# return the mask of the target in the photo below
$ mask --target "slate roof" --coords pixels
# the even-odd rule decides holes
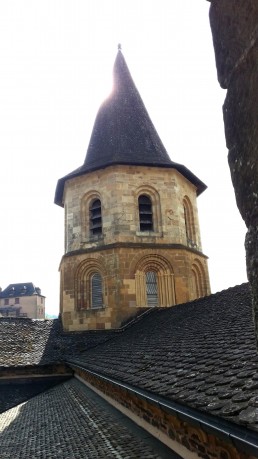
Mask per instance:
[[[110,458],[175,459],[179,457],[160,444],[157,440],[153,440],[149,434],[136,427],[121,414],[109,406],[77,380],[73,379],[7,411],[0,416],[0,429],[1,457],[6,458],[25,459],[30,458],[89,459]]]
[[[63,361],[65,357],[71,356],[98,344],[112,337],[117,332],[107,331],[94,331],[84,332],[64,333],[59,319],[51,320],[37,320],[22,318],[0,318],[0,370],[4,368],[40,365],[48,365]]]
[[[31,282],[27,282],[29,283],[17,283],[9,284],[5,289],[0,292],[0,298],[5,298],[16,297],[27,296],[38,295],[43,296],[39,287],[35,287],[35,285]]]
[[[16,379],[0,380],[0,413],[1,413],[20,404],[58,384],[72,377],[67,374],[66,376],[62,376],[30,378],[22,378]]]
[[[59,320],[36,321],[29,319],[0,318],[0,369],[25,366],[54,364],[63,361],[80,366],[120,382],[203,412],[220,417],[258,431],[258,359],[252,315],[251,297],[248,284],[243,284],[189,303],[166,308],[156,308],[121,331],[92,331],[64,333]]]
[[[244,424],[258,432],[258,355],[256,347],[249,284],[244,284],[192,302],[167,308],[154,309],[150,314],[115,338],[84,353],[77,357],[73,357],[71,361],[106,376],[188,406],[232,421],[239,424]]]
[[[66,180],[83,175],[91,171],[117,164],[140,165],[174,168],[178,171],[197,187],[197,193],[199,194],[206,189],[206,185],[184,166],[171,160],[151,120],[138,91],[134,83],[121,50],[119,50],[114,65],[114,88],[109,98],[101,105],[96,118],[88,148],[84,164],[74,171],[59,180],[56,187],[55,204],[63,205],[62,200],[64,187]]]

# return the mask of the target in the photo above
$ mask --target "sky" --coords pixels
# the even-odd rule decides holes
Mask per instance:
[[[227,149],[225,143],[222,107],[226,92],[219,87],[208,16],[209,2],[202,0],[189,0],[173,2],[169,0],[141,0],[137,2],[124,0],[13,0],[8,2],[0,0],[0,150],[1,154],[0,199],[1,222],[0,229],[0,287],[5,288],[11,283],[34,282],[46,297],[46,311],[50,314],[59,314],[59,264],[64,251],[64,210],[53,203],[57,180],[83,164],[97,110],[112,89],[112,73],[118,43],[122,43],[122,51],[133,78],[153,122],[172,160],[185,165],[209,187],[198,199],[198,205],[203,251],[209,258],[210,287],[213,293],[246,281],[244,240],[246,229],[237,208],[227,160]]]

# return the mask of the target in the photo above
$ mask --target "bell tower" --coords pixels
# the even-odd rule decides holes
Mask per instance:
[[[118,328],[136,314],[150,307],[165,307],[188,301],[210,293],[207,258],[202,252],[196,198],[206,189],[205,184],[183,165],[173,162],[164,147],[149,116],[119,47],[114,66],[114,85],[112,93],[104,102],[98,111],[83,165],[58,181],[54,202],[65,209],[65,252],[60,263],[60,310],[65,331]]]

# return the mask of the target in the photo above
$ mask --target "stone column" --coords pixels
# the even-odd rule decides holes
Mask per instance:
[[[229,152],[228,157],[232,180],[235,191],[237,205],[247,227],[247,231],[245,244],[246,249],[247,272],[251,287],[257,341],[258,343],[258,47],[257,43],[258,31],[258,0],[211,0],[210,19],[214,45],[218,78],[221,87],[227,89],[227,94],[223,108],[226,141]]]
[[[136,298],[136,306],[141,307],[147,307],[146,285],[146,280],[145,273],[143,272],[138,272],[135,274],[135,278]]]

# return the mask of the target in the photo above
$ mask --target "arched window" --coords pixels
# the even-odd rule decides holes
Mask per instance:
[[[187,241],[191,240],[190,229],[190,224],[189,219],[188,210],[185,204],[184,202],[183,206],[184,210],[185,229]]]
[[[98,273],[94,273],[91,277],[91,308],[93,309],[98,308],[102,308],[103,306],[102,284],[102,278],[100,274]]]
[[[185,196],[183,202],[184,217],[185,227],[185,231],[186,235],[187,245],[191,247],[196,247],[196,239],[195,228],[193,212],[192,204],[187,196]]]
[[[150,198],[146,195],[140,195],[138,199],[139,214],[140,230],[141,231],[153,231],[153,220],[152,203]]]
[[[156,272],[151,271],[147,271],[146,274],[146,288],[147,304],[148,306],[153,307],[158,306],[158,292],[157,277]]]
[[[135,276],[136,305],[140,307],[153,306],[157,306],[161,307],[174,305],[176,303],[173,268],[168,261],[162,256],[151,254],[153,255],[145,255],[139,260],[134,268]]]
[[[105,292],[105,282],[104,282],[106,274],[104,269],[103,262],[94,258],[88,258],[78,265],[75,275],[75,301],[77,310],[90,309],[104,308],[106,299]]]
[[[101,205],[101,201],[98,199],[96,199],[91,203],[90,208],[90,231],[91,235],[98,235],[102,234],[102,224]]]
[[[192,272],[193,290],[193,297],[194,299],[202,297],[201,296],[201,284],[200,273],[194,268],[192,268]]]
[[[196,259],[194,263],[193,263],[191,272],[192,274],[192,289],[193,287],[192,298],[194,299],[202,297],[206,295],[207,295],[207,289],[205,283],[205,275],[203,267],[201,263],[197,260]]]

